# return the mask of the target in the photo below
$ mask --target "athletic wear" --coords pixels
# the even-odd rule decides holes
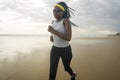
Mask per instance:
[[[70,66],[71,58],[72,60],[72,55],[71,46],[69,46],[65,48],[60,48],[53,46],[51,51],[50,58],[50,69],[49,80],[55,80],[57,69],[60,57],[61,57],[64,67],[65,71],[67,71],[72,77],[73,73],[73,72]]]
[[[69,45],[69,41],[65,40],[54,34],[52,34],[53,36],[53,41],[54,39],[53,45],[57,47],[68,47]],[[52,26],[55,30],[64,34],[65,34],[65,28],[63,23],[64,19],[61,19],[63,20],[56,22],[58,21],[53,21]]]
[[[53,46],[51,50],[50,57],[50,67],[49,80],[55,80],[58,66],[59,60],[61,57],[64,67],[65,71],[66,71],[72,76],[71,80],[74,80],[73,73],[73,71],[71,67],[70,68],[70,64],[72,57],[72,52],[71,47],[69,43],[69,41],[65,40],[58,36],[54,34],[52,34],[53,36]],[[65,34],[65,28],[63,23],[64,19],[60,20],[62,21],[56,22],[58,21],[53,21],[52,26],[55,30],[64,34]]]

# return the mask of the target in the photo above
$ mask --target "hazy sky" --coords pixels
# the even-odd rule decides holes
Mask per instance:
[[[54,5],[61,0],[0,0],[0,33],[6,34],[10,33],[11,34],[33,34],[48,34],[47,29],[48,26],[54,18],[52,12]],[[64,0],[70,7],[76,10],[75,15],[77,16],[74,16],[70,19],[80,27],[78,28],[74,28],[73,26],[73,33],[82,36],[91,36],[100,35],[109,34],[117,32],[120,32],[120,0]]]

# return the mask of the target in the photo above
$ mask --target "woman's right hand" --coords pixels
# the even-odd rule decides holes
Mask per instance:
[[[50,33],[54,33],[55,32],[54,28],[50,25],[48,26],[48,30]]]
[[[50,41],[53,42],[54,40],[53,41],[53,36],[50,36]]]

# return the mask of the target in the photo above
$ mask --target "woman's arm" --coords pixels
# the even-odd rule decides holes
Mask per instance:
[[[64,22],[63,23],[65,27],[65,34],[62,33],[57,31],[50,26],[49,25],[48,31],[54,34],[55,34],[63,39],[68,40],[66,41],[70,41],[71,40],[71,36],[72,32],[71,29],[71,25],[69,19],[64,19]]]

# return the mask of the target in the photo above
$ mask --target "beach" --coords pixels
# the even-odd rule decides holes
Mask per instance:
[[[85,38],[81,38],[77,37],[79,38],[73,38],[70,43],[72,48],[73,56],[71,63],[71,66],[73,69],[77,74],[76,80],[120,80],[120,37],[109,37]],[[36,42],[36,38],[34,39],[32,39],[32,44],[30,45],[26,42],[28,46],[27,46],[23,43],[26,47],[24,47],[20,44],[22,47],[17,47],[12,49],[8,48],[2,48],[2,45],[0,52],[2,56],[3,54],[1,53],[5,51],[3,50],[8,50],[12,51],[15,50],[14,53],[15,54],[16,54],[12,60],[10,62],[9,59],[0,57],[0,80],[48,80],[49,76],[49,67],[50,63],[49,62],[50,52],[52,45],[48,38],[44,38],[47,40],[39,39],[41,40],[40,43],[38,38]],[[68,73],[66,72],[65,72],[61,59],[60,59],[57,73],[56,80],[70,80],[70,77]],[[28,39],[31,40],[31,39],[32,38]]]

